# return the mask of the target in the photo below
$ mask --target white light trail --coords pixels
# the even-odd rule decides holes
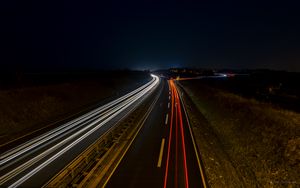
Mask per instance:
[[[0,164],[1,166],[0,171],[12,164],[25,154],[33,150],[46,149],[37,155],[5,174],[0,177],[0,185],[2,185],[26,170],[30,169],[29,172],[24,175],[20,178],[15,180],[9,187],[16,187],[20,185],[35,174],[40,170],[52,162],[77,144],[86,138],[101,127],[126,109],[138,100],[147,94],[151,93],[150,91],[155,88],[159,82],[159,78],[154,75],[150,75],[154,78],[150,82],[127,94],[113,101],[90,112],[51,131],[32,140],[0,156]],[[53,140],[58,140],[66,136],[67,134],[68,136],[54,145],[47,149],[45,146],[38,148],[42,145],[53,143]],[[84,124],[84,122],[95,117],[98,117],[88,124]],[[42,162],[36,167],[32,166],[38,162]],[[78,127],[82,127],[77,130]],[[70,132],[74,130],[74,133]],[[30,167],[33,167],[31,170]]]

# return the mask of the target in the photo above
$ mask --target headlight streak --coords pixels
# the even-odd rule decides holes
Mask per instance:
[[[2,185],[8,181],[15,177],[22,172],[28,169],[33,165],[39,162],[46,157],[51,154],[58,150],[60,147],[64,146],[64,148],[59,151],[33,169],[8,187],[16,187],[20,185],[40,170],[59,157],[74,146],[90,135],[109,121],[125,110],[126,108],[130,106],[139,99],[144,96],[159,83],[159,79],[156,75],[151,75],[153,78],[149,83],[112,102],[89,113],[82,118],[77,121],[75,120],[70,123],[65,124],[62,128],[56,130],[42,136],[38,138],[38,141],[34,142],[34,140],[22,145],[22,149],[18,149],[16,152],[10,152],[16,157],[21,154],[17,155],[18,151],[23,153],[31,149],[23,149],[24,145],[31,145],[28,143],[35,143],[31,148],[32,149],[36,147],[36,145],[43,143],[52,138],[70,129],[65,126],[70,126],[74,127],[73,122],[83,122],[80,120],[90,118],[94,113],[99,114],[98,110],[109,109],[107,108],[113,107],[107,111],[96,120],[60,142],[26,162],[17,167],[1,177],[0,178],[0,185]],[[77,136],[81,136],[79,138],[75,139]],[[48,134],[50,138],[46,138]],[[65,146],[68,142],[72,142]],[[12,157],[7,162],[14,158]],[[83,133],[88,130],[89,132]],[[45,138],[45,140],[41,139]]]
[[[155,78],[154,76],[153,78],[150,82],[123,96],[117,99],[86,114],[78,118],[59,127],[45,134],[27,142],[26,143],[7,152],[0,156],[0,166],[1,166],[10,161],[30,150],[31,150],[36,147],[39,146],[55,137],[60,134],[67,131],[81,123],[89,119],[93,116],[95,116],[102,112],[119,103],[123,100],[139,92],[150,85],[150,84],[154,82]]]

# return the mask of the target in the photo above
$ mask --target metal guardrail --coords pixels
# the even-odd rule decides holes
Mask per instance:
[[[8,187],[29,186],[26,184],[41,185],[45,181],[47,181],[47,177],[53,175],[50,164],[56,165],[55,164],[66,165],[68,161],[60,161],[67,152],[70,152],[67,160],[71,160],[75,157],[79,155],[82,151],[86,149],[86,143],[95,142],[97,138],[91,139],[97,132],[99,138],[103,134],[103,130],[114,127],[116,119],[123,118],[125,117],[129,110],[132,110],[143,102],[150,96],[159,84],[160,80],[156,75],[150,75],[154,78],[150,82],[125,95],[71,121],[64,124],[46,133],[36,137],[0,155],[1,170],[0,185],[2,187]],[[42,170],[49,170],[49,174],[45,177]],[[36,183],[27,181],[32,178],[37,180]],[[75,177],[75,171],[71,170],[71,177]],[[89,161],[89,156],[85,156],[85,160]],[[98,147],[102,148],[103,146],[99,143]],[[106,128],[100,129],[103,125]],[[116,131],[112,131],[114,136]]]
[[[116,150],[122,150],[115,145],[127,140],[132,139],[132,135],[136,132],[141,125],[141,121],[149,108],[151,100],[149,99],[154,97],[149,97],[139,106],[135,108],[128,112],[126,116],[118,122],[104,134],[93,144],[61,171],[48,182],[44,187],[52,188],[75,187],[87,187],[83,185],[90,183],[94,178],[90,172],[95,170],[95,168],[104,168],[108,165],[107,158],[109,158],[110,153],[120,153],[121,151]]]
[[[54,178],[50,182],[46,187],[76,187],[85,177],[88,173],[103,157],[110,149],[114,144],[129,127],[128,121],[132,120],[132,116],[127,118],[131,120],[127,120],[119,124],[112,128],[106,133],[98,139],[98,141],[86,150],[73,161]]]

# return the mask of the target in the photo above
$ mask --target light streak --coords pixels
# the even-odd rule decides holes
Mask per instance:
[[[77,144],[82,141],[105,124],[112,119],[125,110],[134,103],[143,97],[150,94],[153,89],[156,88],[159,82],[159,78],[154,75],[150,75],[154,78],[150,82],[127,94],[111,102],[88,113],[47,133],[36,138],[0,156],[1,171],[6,167],[18,161],[25,153],[39,149],[46,148],[43,145],[51,143],[53,139],[57,140],[67,135],[71,131],[75,131],[68,136],[54,145],[28,160],[0,177],[0,186],[16,177],[21,173],[26,172],[22,177],[16,179],[9,187],[15,187],[19,186],[39,171],[55,160]],[[84,124],[87,119],[93,119],[93,121],[86,124]],[[40,164],[35,167],[32,166],[38,163]],[[29,168],[33,167],[33,169]]]
[[[183,154],[184,164],[185,178],[186,188],[190,187],[189,186],[188,171],[187,167],[186,154],[185,142],[184,133],[182,117],[181,110],[180,99],[179,101],[178,91],[176,91],[177,100],[178,104],[178,108],[177,108],[179,116],[180,123],[181,135],[182,144]]]
[[[173,121],[174,107],[175,109],[175,179],[174,177],[175,183],[175,187],[178,187],[178,135],[178,130],[180,127],[181,148],[182,146],[183,159],[185,187],[188,188],[189,186],[188,170],[186,158],[186,150],[184,132],[182,116],[181,109],[181,105],[178,92],[173,80],[169,80],[169,84],[171,91],[172,100],[171,105],[171,114],[170,125],[169,138],[167,156],[166,162],[166,166],[164,182],[164,188],[168,187],[167,186],[168,180],[169,167],[170,159],[170,154],[172,139]],[[174,105],[176,102],[176,106]]]

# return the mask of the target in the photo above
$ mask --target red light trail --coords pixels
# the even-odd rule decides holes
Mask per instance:
[[[166,188],[167,187],[169,171],[170,157],[171,153],[172,135],[174,112],[174,107],[175,109],[175,160],[175,187],[178,187],[178,167],[179,163],[178,158],[178,130],[180,127],[180,133],[181,143],[183,155],[183,159],[184,173],[185,187],[188,188],[189,186],[188,170],[187,166],[186,155],[186,150],[184,134],[183,121],[181,110],[181,105],[178,92],[173,80],[169,80],[169,86],[171,90],[171,113],[170,128],[167,153],[166,166],[164,182],[164,188]]]

